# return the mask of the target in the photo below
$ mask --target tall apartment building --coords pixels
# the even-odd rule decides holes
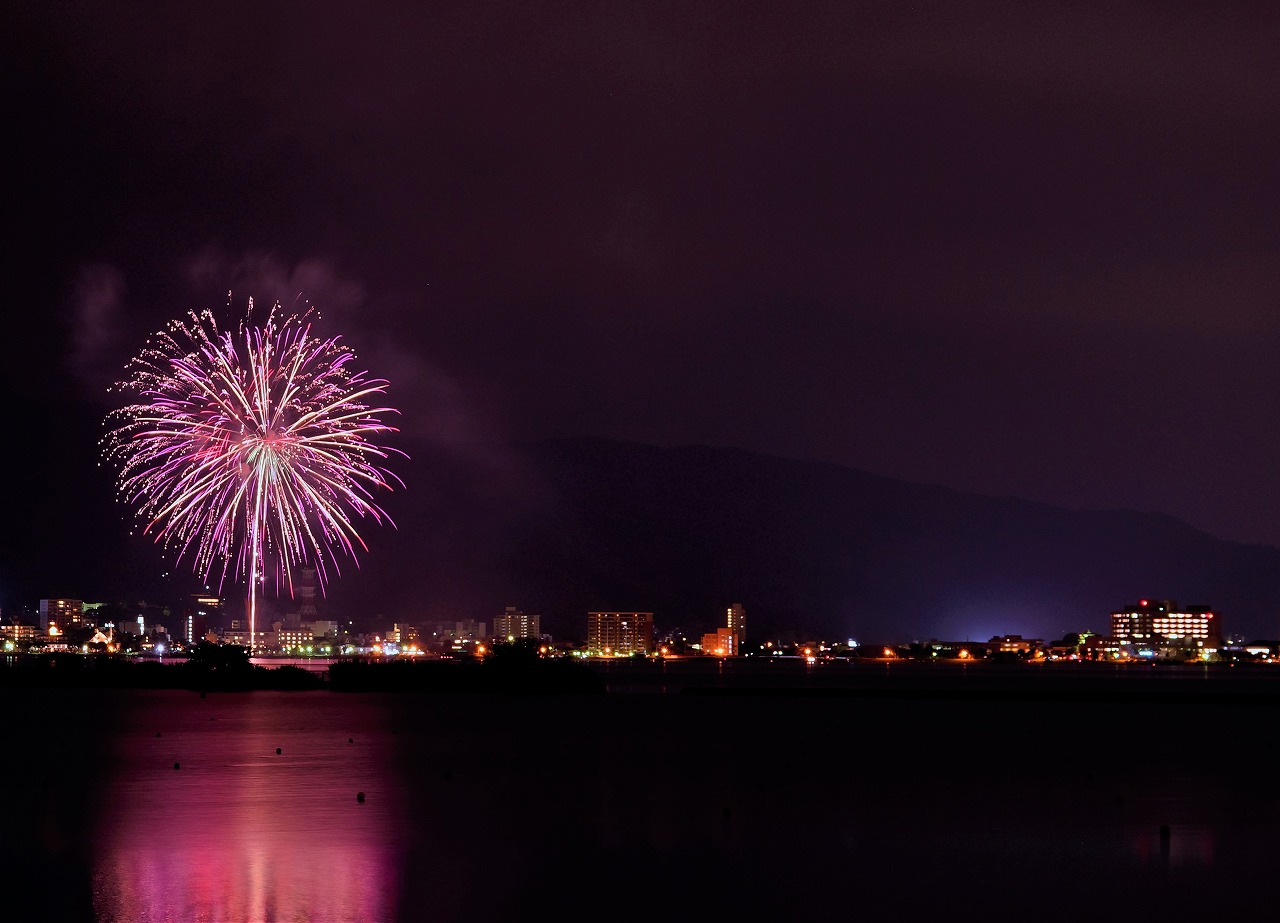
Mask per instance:
[[[190,644],[195,644],[205,639],[209,629],[207,616],[188,611],[184,620],[183,631],[183,639]]]
[[[594,655],[617,656],[648,653],[652,648],[653,634],[653,612],[588,612],[587,650]]]
[[[746,620],[745,609],[741,603],[736,602],[729,606],[726,613],[726,626],[735,637],[735,652],[741,650],[745,642],[746,636]]]
[[[53,623],[64,629],[71,625],[80,624],[83,619],[83,601],[78,599],[41,599],[39,602],[40,628],[47,631],[49,624]]]
[[[528,638],[536,639],[541,637],[540,620],[540,615],[523,613],[516,608],[508,606],[502,615],[494,617],[492,637],[497,640],[512,640]]]

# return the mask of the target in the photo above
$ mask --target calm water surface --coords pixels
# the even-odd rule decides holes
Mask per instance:
[[[374,699],[342,697],[326,693],[252,693],[199,696],[183,692],[153,692],[136,697],[115,737],[115,778],[105,793],[93,872],[94,908],[101,921],[390,920],[401,872],[399,807],[405,799],[390,738],[387,705]]]
[[[1273,919],[1278,909],[1271,881],[1280,851],[1280,756],[1275,705],[988,701],[654,695],[548,696],[244,693],[0,690],[13,746],[0,768],[8,799],[0,821],[0,854],[25,910],[12,919],[131,921],[430,921],[799,919],[934,920],[959,914],[995,920]]]

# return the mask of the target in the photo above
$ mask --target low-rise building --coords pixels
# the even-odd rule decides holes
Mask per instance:
[[[703,655],[718,657],[736,656],[740,653],[739,644],[739,636],[734,629],[727,627],[720,627],[713,633],[703,634],[700,646]]]
[[[1035,656],[1037,652],[1042,652],[1044,645],[1043,639],[1024,638],[1020,635],[1013,634],[992,637],[988,644],[991,655],[1015,655],[1029,657]]]
[[[309,623],[304,623],[296,627],[286,627],[278,625],[276,631],[276,642],[283,653],[302,653],[313,646],[314,638],[312,627]]]

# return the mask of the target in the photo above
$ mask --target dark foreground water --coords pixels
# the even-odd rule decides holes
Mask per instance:
[[[4,920],[201,921],[429,921],[742,919],[1276,919],[1280,826],[1275,704],[992,700],[621,694],[592,696],[346,695],[331,692],[199,694],[190,691],[0,689],[5,731],[0,822]]]

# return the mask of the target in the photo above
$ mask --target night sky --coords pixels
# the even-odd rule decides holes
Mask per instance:
[[[565,436],[604,436],[664,445],[707,444],[838,463],[894,477],[1075,507],[1164,511],[1225,539],[1280,544],[1280,367],[1280,181],[1280,15],[1271,4],[761,3],[220,3],[203,6],[10,0],[0,17],[7,171],[3,388],[12,417],[7,541],[40,541],[69,479],[97,464],[93,444],[59,442],[59,418],[107,406],[106,389],[150,332],[189,309],[306,297],[392,387],[407,449],[471,453],[498,442]],[[432,476],[420,465],[405,472],[411,489]],[[65,524],[111,534],[107,521]]]

